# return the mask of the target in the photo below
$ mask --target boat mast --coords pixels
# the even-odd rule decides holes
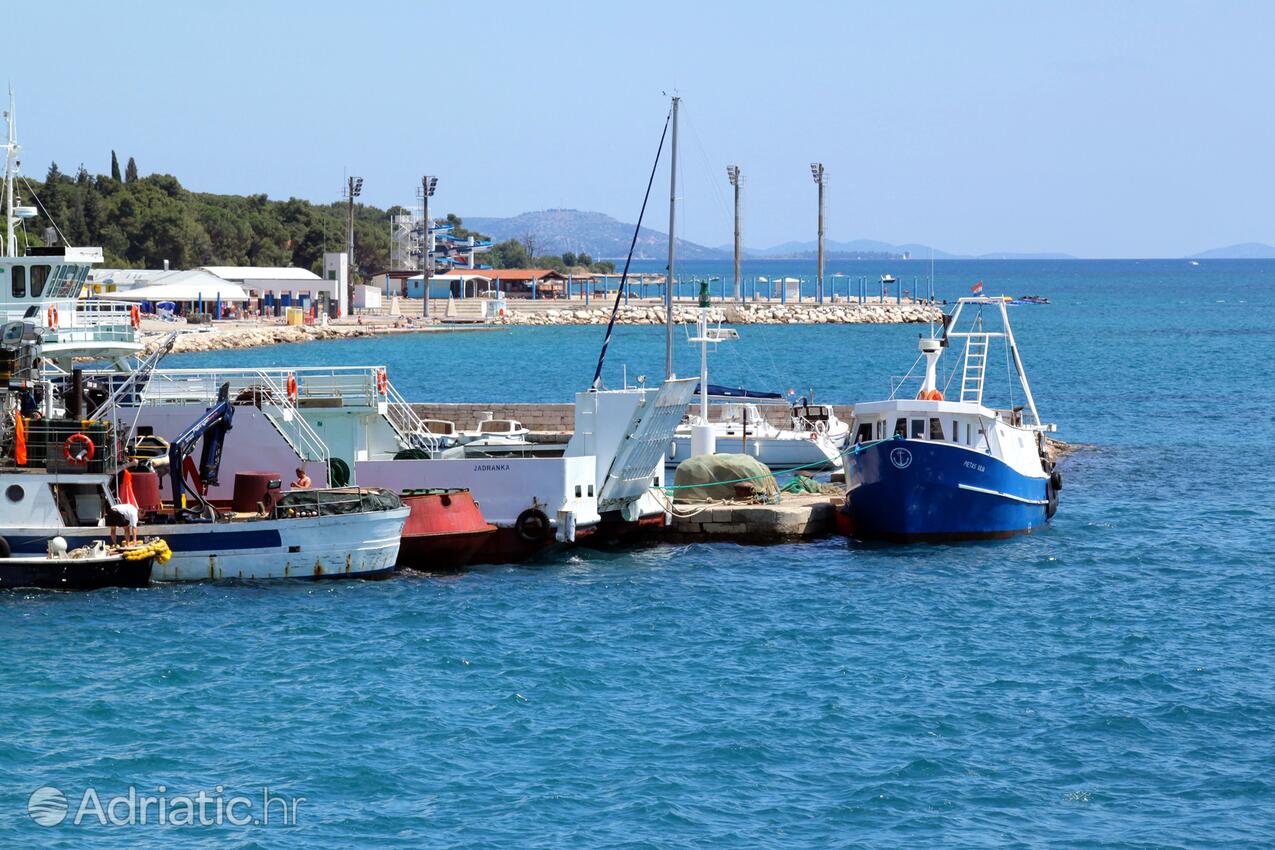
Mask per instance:
[[[5,198],[6,246],[5,255],[11,257],[17,256],[14,208],[14,182],[16,174],[16,158],[20,149],[16,142],[16,123],[13,93],[10,88],[8,110],[4,112],[7,128],[7,141],[4,147],[6,152],[4,183]]]
[[[666,357],[665,380],[675,378],[673,358],[674,326],[673,307],[673,289],[675,258],[675,227],[677,164],[677,147],[678,113],[680,101],[679,96],[672,96],[672,124],[670,170],[670,199],[668,238],[668,260],[664,302],[666,317]]]

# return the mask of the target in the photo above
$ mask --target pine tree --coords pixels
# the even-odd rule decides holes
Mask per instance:
[[[119,183],[122,180],[119,162],[115,151],[111,150],[111,178]]]
[[[125,181],[130,183],[134,181],[138,178],[138,170],[134,158],[130,156],[127,163],[125,173]]]

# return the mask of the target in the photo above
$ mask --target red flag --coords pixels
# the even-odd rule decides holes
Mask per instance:
[[[982,293],[983,288],[983,281],[979,281],[971,287],[971,291],[976,294]]]
[[[119,488],[119,497],[121,502],[129,504],[135,507],[140,507],[138,501],[135,495],[132,483],[132,477],[130,471],[126,469],[122,472]]]
[[[28,460],[24,419],[19,412],[15,417],[15,462],[19,465],[26,465]]]

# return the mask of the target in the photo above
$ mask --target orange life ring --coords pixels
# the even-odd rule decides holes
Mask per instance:
[[[812,431],[809,435],[809,439],[813,442],[818,442],[818,432]]]
[[[132,305],[130,309],[131,325],[136,329],[140,327],[140,308],[136,305]]]
[[[95,446],[91,438],[82,433],[75,433],[66,439],[64,443],[64,457],[69,463],[80,465],[87,464],[95,457]],[[77,449],[76,446],[82,446],[82,449]]]
[[[294,374],[289,374],[287,379],[286,388],[287,395],[290,401],[296,403],[298,392],[297,382]]]
[[[382,368],[377,371],[376,381],[378,393],[383,396],[388,394],[388,379],[386,370]]]
[[[54,305],[49,305],[47,312],[47,324],[50,329],[58,329],[58,311]]]

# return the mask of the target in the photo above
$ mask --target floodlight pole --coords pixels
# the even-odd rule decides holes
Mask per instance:
[[[811,169],[812,175],[818,187],[818,218],[817,269],[817,301],[822,305],[824,296],[825,240],[825,175],[823,163],[811,163]]]
[[[353,313],[354,295],[354,199],[361,190],[362,179],[349,175],[347,186],[347,203],[348,248],[346,292],[347,296],[346,309],[347,314]]]
[[[429,207],[429,197],[431,193],[430,180],[429,176],[422,176],[422,185],[423,215],[422,229],[422,250],[423,296],[423,319],[430,319],[430,291],[432,272],[432,258]]]
[[[734,297],[737,302],[741,300],[741,207],[740,170],[737,165],[729,165],[727,169],[728,177],[734,189]]]

